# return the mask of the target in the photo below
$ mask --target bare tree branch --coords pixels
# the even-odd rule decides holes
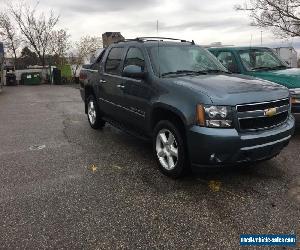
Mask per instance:
[[[243,6],[239,5],[235,6],[236,11],[244,11],[249,12],[249,15],[253,22],[252,25],[268,29],[271,29],[274,34],[278,37],[284,38],[300,36],[300,0],[248,0]]]
[[[50,39],[53,31],[59,20],[59,16],[55,15],[52,10],[48,16],[44,13],[39,13],[37,9],[38,3],[33,7],[31,7],[22,2],[16,5],[10,4],[9,7],[9,11],[12,16],[17,24],[21,32],[29,46],[36,52],[39,58],[42,65],[45,66],[45,59],[46,53],[49,49]]]
[[[96,37],[86,36],[80,39],[80,41],[76,42],[74,45],[75,51],[70,54],[70,63],[74,65],[75,65],[73,72],[73,76],[75,77],[76,76],[76,72],[80,66],[84,63],[84,60],[88,59],[99,49],[103,47],[102,40],[100,37]]]
[[[21,39],[18,33],[18,31],[11,19],[6,13],[2,12],[1,14],[0,12],[0,35],[3,40],[8,51],[11,52],[14,58],[15,63],[16,65],[17,56],[17,52],[21,44]]]
[[[66,30],[62,29],[61,30],[53,31],[52,31],[49,44],[49,50],[46,52],[50,55],[52,55],[58,58],[59,60],[58,64],[64,64],[65,58],[71,46],[71,44],[69,40],[70,36],[67,32]]]

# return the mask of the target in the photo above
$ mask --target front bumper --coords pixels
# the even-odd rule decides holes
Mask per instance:
[[[241,133],[235,129],[203,128],[205,127],[194,126],[188,131],[187,136],[188,147],[190,160],[192,165],[198,167],[205,165],[235,165],[240,163],[253,162],[270,159],[280,153],[283,148],[288,145],[289,141],[293,134],[295,129],[295,120],[293,116],[290,116],[286,123],[274,128],[266,130],[246,132]]]

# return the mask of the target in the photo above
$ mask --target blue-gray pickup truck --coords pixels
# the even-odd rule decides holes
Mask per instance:
[[[104,128],[106,121],[132,134],[152,140],[153,146],[153,151],[160,170],[165,174],[175,178],[183,175],[189,167],[236,165],[266,160],[273,158],[288,144],[294,132],[295,120],[291,113],[290,94],[286,87],[266,81],[246,76],[232,74],[209,52],[191,42],[181,40],[177,41],[168,39],[152,38],[139,38],[110,45],[88,69],[83,69],[80,75],[81,81],[81,94],[90,126],[95,129]]]

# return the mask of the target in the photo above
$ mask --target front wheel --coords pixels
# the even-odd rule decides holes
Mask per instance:
[[[105,121],[102,120],[99,108],[96,100],[94,96],[92,95],[88,97],[87,102],[87,114],[90,125],[93,129],[97,129],[102,128],[105,126]]]
[[[179,129],[169,121],[164,120],[159,122],[156,126],[154,130],[154,134],[153,143],[154,153],[161,171],[164,174],[171,177],[176,178],[183,176],[188,168],[186,151],[184,139]]]

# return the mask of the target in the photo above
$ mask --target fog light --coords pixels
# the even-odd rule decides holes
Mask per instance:
[[[224,128],[231,127],[232,125],[232,121],[230,120],[209,120],[206,122],[207,126],[208,127],[220,127]]]

